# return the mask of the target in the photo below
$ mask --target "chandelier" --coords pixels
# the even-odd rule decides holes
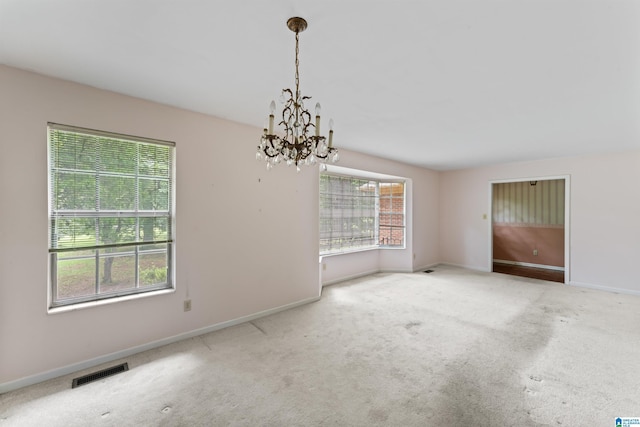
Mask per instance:
[[[266,161],[268,171],[275,165],[283,162],[290,166],[295,163],[298,173],[302,164],[311,165],[320,164],[322,169],[326,171],[326,161],[337,162],[339,158],[337,149],[333,147],[333,119],[329,120],[329,134],[328,139],[320,135],[320,118],[321,106],[317,102],[315,106],[315,123],[312,123],[312,116],[305,106],[305,102],[312,97],[302,95],[299,88],[299,33],[307,29],[307,22],[301,17],[292,17],[287,22],[287,27],[295,33],[295,91],[288,89],[283,89],[281,99],[283,104],[282,119],[277,125],[283,126],[284,136],[276,135],[274,131],[274,116],[276,109],[275,101],[271,101],[269,118],[256,153],[256,159]]]

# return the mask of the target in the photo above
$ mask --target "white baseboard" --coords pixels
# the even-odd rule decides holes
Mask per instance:
[[[605,286],[586,283],[573,281],[570,281],[568,284],[571,286],[586,288],[597,290],[630,295],[640,296],[640,290],[634,290],[630,289],[609,287]]]
[[[441,263],[433,263],[423,267],[413,269],[385,269],[373,270],[369,271],[346,276],[339,278],[330,280],[322,283],[322,286],[328,286],[346,281],[363,277],[379,273],[413,273],[425,270],[425,269],[432,268],[440,264]]]
[[[339,278],[330,280],[325,282],[322,282],[322,286],[328,286],[349,280],[355,279],[359,278],[378,273],[381,271],[379,270],[373,270],[365,272],[344,276]]]
[[[428,265],[416,268],[413,269],[413,272],[421,272],[428,269],[432,269],[437,266],[442,264],[440,263],[433,263]]]
[[[492,268],[483,267],[477,266],[472,266],[461,264],[452,263],[446,262],[442,262],[435,265],[442,265],[460,268],[476,271],[483,272],[491,272]]]
[[[137,346],[66,366],[5,383],[0,383],[0,395],[7,392],[79,371],[106,363],[176,342],[247,322],[273,314],[320,300],[321,296],[317,296],[259,312],[227,321],[183,333],[145,344]]]
[[[565,271],[565,268],[563,267],[554,266],[538,264],[522,262],[494,259],[493,262],[503,264],[520,266],[527,267],[540,268],[550,270],[561,271]]]
[[[414,270],[412,269],[380,269],[379,273],[414,273]]]

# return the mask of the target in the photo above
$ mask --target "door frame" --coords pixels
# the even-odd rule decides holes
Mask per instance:
[[[493,271],[492,264],[493,266],[493,184],[524,182],[565,179],[565,202],[564,235],[564,283],[569,284],[571,280],[571,265],[570,224],[571,214],[570,203],[571,175],[553,175],[551,176],[536,176],[523,178],[499,179],[489,181],[489,219],[488,223],[489,243],[489,271]]]

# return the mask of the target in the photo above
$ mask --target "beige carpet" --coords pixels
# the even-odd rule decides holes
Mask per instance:
[[[480,273],[439,265],[432,274],[379,274],[325,288],[321,301],[251,322],[129,357],[130,371],[71,390],[71,379],[94,369],[0,395],[0,426],[435,426],[614,426],[616,416],[640,416],[640,297],[601,292],[495,273]]]

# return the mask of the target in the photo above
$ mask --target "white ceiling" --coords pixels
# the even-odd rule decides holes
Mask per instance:
[[[272,98],[278,99],[281,89],[294,86],[294,34],[285,27],[290,16],[306,17],[310,27],[300,35],[301,91],[323,104],[323,117],[334,117],[336,146],[440,170],[454,169],[500,162],[636,149],[640,146],[640,1],[634,0],[270,0],[0,0],[0,63],[262,127]]]

